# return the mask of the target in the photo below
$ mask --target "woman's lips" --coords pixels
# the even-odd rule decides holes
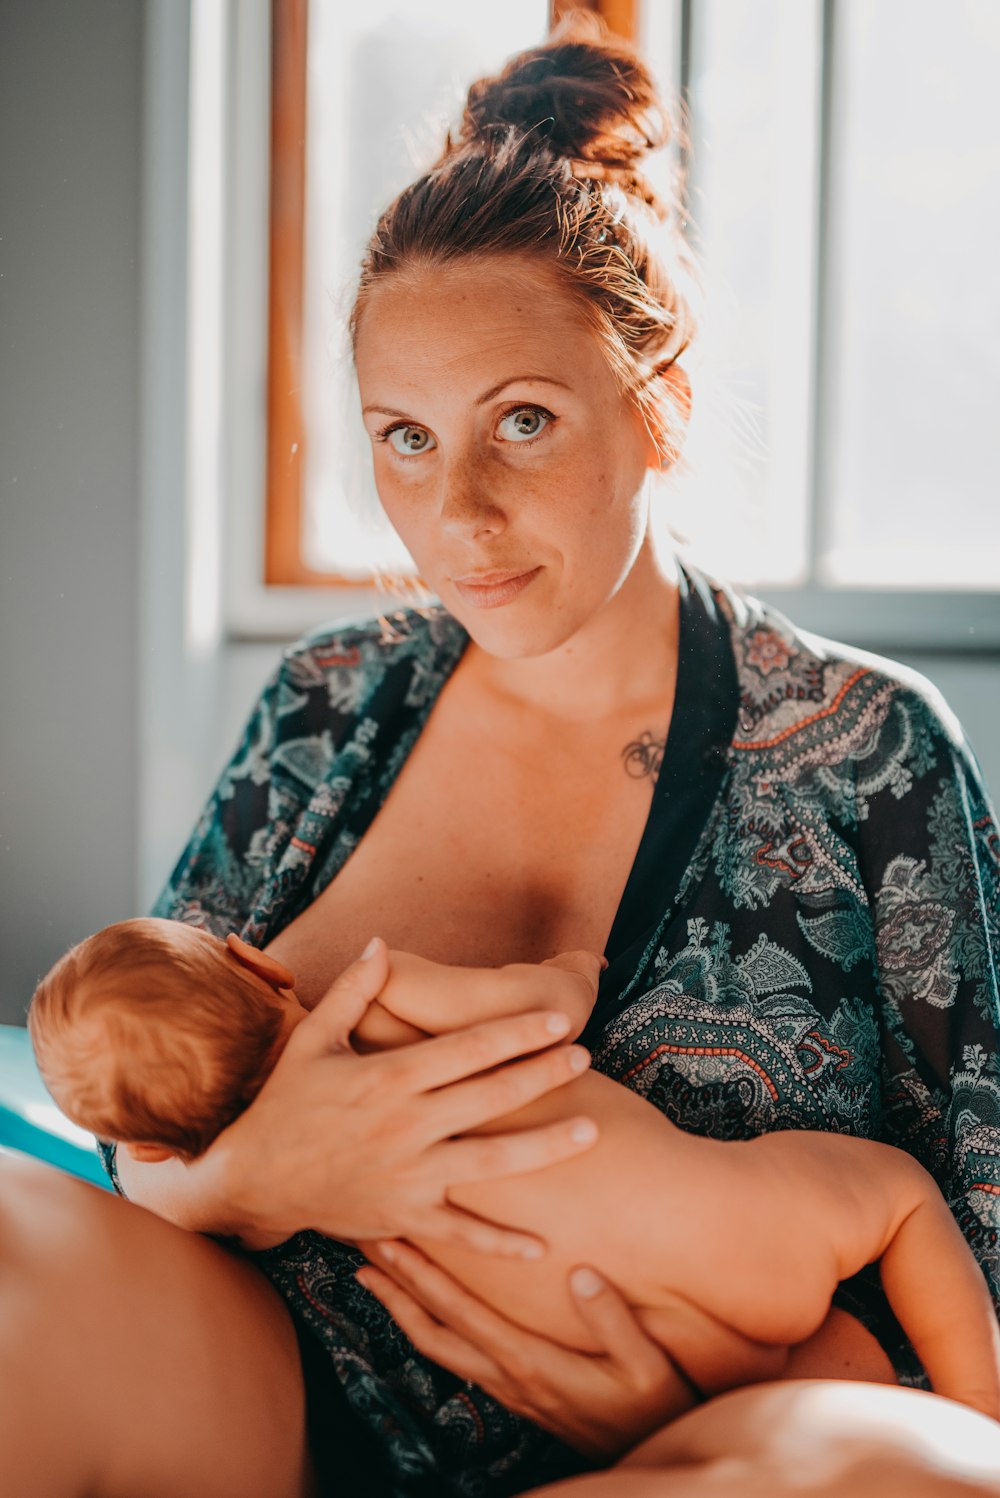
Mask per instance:
[[[477,608],[495,608],[509,603],[527,587],[541,571],[542,567],[536,567],[531,570],[519,573],[504,572],[486,573],[453,580],[456,590],[465,602]]]

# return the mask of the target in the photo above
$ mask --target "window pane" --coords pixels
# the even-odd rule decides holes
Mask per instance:
[[[1000,115],[995,82],[1000,73],[1000,6],[993,0],[841,0],[837,7],[828,253],[830,301],[826,317],[829,378],[823,412],[825,491],[829,514],[821,560],[824,580],[844,584],[987,588],[1000,585],[1000,275]]]
[[[727,575],[749,582],[798,582],[806,573],[811,474],[810,462],[821,25],[817,0],[702,0],[692,8],[691,87],[691,209],[704,271],[704,334],[690,355],[695,381],[682,529],[707,543],[698,549]]]
[[[381,208],[439,152],[446,126],[457,118],[468,84],[480,74],[496,70],[508,55],[541,41],[547,32],[548,0],[397,0],[365,0],[365,4],[345,6],[337,0],[310,0],[308,69],[307,200],[303,373],[306,432],[305,482],[305,559],[311,567],[362,577],[376,567],[405,566],[406,554],[381,516],[370,475],[369,443],[359,416],[344,324],[362,251]]]

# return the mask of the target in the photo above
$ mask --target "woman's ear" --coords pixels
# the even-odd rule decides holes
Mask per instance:
[[[293,974],[282,964],[268,954],[253,947],[231,932],[226,938],[226,946],[236,959],[245,967],[277,990],[293,990],[295,981]]]
[[[674,361],[654,371],[648,386],[653,397],[647,405],[647,426],[656,448],[659,468],[664,470],[672,466],[680,456],[690,417],[692,397],[690,381],[685,370]]]

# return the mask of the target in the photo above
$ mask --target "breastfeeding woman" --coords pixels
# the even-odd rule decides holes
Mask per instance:
[[[346,1038],[386,979],[383,954],[352,962],[370,935],[442,962],[494,966],[583,947],[609,959],[586,1040],[600,1069],[641,1092],[683,1128],[725,1139],[796,1127],[880,1137],[914,1153],[938,1179],[995,1292],[1000,1158],[997,829],[959,730],[925,683],[798,635],[781,619],[657,551],[650,532],[651,477],[677,460],[690,396],[680,360],[695,331],[671,259],[669,222],[641,175],[642,156],[663,139],[652,81],[632,53],[575,30],[473,87],[461,129],[436,166],[385,211],[365,257],[352,325],[360,392],[382,502],[441,606],[317,634],[284,655],[158,906],[158,914],[240,934],[294,969],[307,1017],[256,1101],[195,1164],[120,1162],[123,1204],[30,1168],[7,1171],[0,1203],[0,1447],[22,1497],[391,1493],[513,1494],[614,1459],[690,1405],[693,1391],[582,1258],[573,1293],[603,1355],[570,1354],[489,1312],[399,1240],[461,1240],[489,1254],[540,1251],[515,1229],[463,1215],[447,1198],[458,1184],[537,1169],[589,1145],[587,1121],[488,1140],[467,1132],[568,1080],[579,1057],[538,1013],[376,1055],[355,1056]],[[921,1375],[871,1276],[844,1285],[825,1325],[796,1355],[795,1372],[819,1378],[920,1383]],[[686,1495],[699,1434],[720,1399],[677,1419],[650,1458],[580,1486]],[[897,1432],[918,1409],[948,1407],[927,1393],[892,1389]],[[266,1245],[251,1261],[185,1228]],[[793,1492],[796,1476],[769,1472],[769,1493]],[[882,1465],[904,1461],[886,1436]],[[365,1265],[355,1242],[381,1240]]]

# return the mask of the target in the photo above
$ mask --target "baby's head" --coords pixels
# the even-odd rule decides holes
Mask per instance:
[[[252,1101],[275,1065],[293,1026],[305,1015],[292,990],[293,978],[279,963],[232,936],[224,942],[204,931],[176,922],[150,918],[126,921],[103,929],[68,952],[38,985],[27,1019],[40,1072],[53,1098],[70,1119],[100,1137],[123,1142],[138,1159],[195,1158]]]

